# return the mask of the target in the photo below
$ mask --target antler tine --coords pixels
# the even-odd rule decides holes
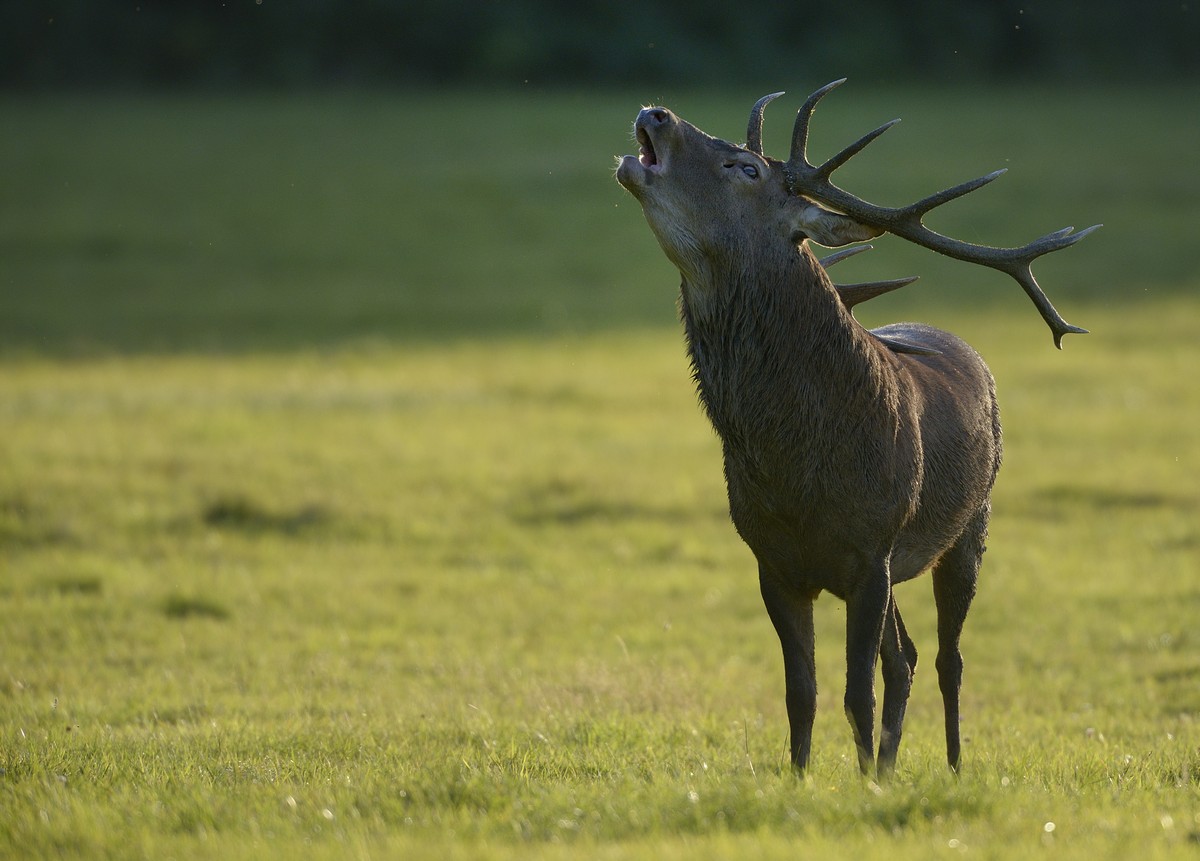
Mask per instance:
[[[866,251],[873,250],[874,246],[869,244],[862,244],[844,248],[819,259],[819,263],[821,267],[827,270],[832,266],[844,260]]]
[[[1067,227],[1047,235],[1029,244],[1029,248],[1036,251],[1035,257],[1073,245],[1104,225],[1097,224],[1074,233],[1074,227]]]
[[[849,309],[868,300],[906,286],[920,279],[918,275],[904,278],[849,284],[833,284],[845,308]],[[819,259],[819,263],[826,271],[834,265],[860,253],[874,249],[871,244],[862,244],[842,249]]]
[[[829,92],[844,83],[847,79],[843,78],[838,80],[831,82],[810,95],[798,112],[794,126],[791,152],[786,166],[789,171],[795,166],[802,166],[810,169],[813,167],[808,163],[806,152],[809,123],[818,102]]]
[[[849,309],[868,300],[888,293],[918,281],[920,276],[910,276],[903,278],[880,281],[866,282],[846,285],[836,284],[834,286],[844,306]]]
[[[752,108],[748,124],[746,148],[758,155],[763,155],[762,132],[764,110],[770,102],[784,94],[784,92],[778,92],[761,97]]]
[[[982,177],[962,183],[929,196],[902,209],[906,214],[915,215],[919,218],[933,209],[978,189],[1000,177],[1007,172],[1007,168],[1002,168]]]
[[[790,190],[829,205],[859,222],[879,228],[919,245],[957,259],[986,266],[1008,274],[1021,285],[1051,330],[1057,347],[1061,349],[1062,336],[1069,333],[1083,333],[1088,330],[1066,323],[1032,276],[1031,263],[1039,257],[1072,245],[1097,229],[1100,224],[1076,233],[1070,228],[1051,233],[1021,247],[1001,248],[973,244],[937,233],[922,223],[923,217],[933,209],[978,189],[1002,175],[1003,170],[952,187],[905,207],[892,208],[875,205],[841,189],[830,181],[830,174],[894,124],[888,123],[863,137],[818,167],[809,162],[806,153],[809,120],[817,102],[832,89],[843,83],[844,79],[829,84],[812,94],[799,111],[793,135],[792,151],[784,170]]]
[[[855,155],[880,136],[901,121],[898,117],[870,132],[823,163],[818,169],[818,174],[827,178],[836,170],[847,162]]]

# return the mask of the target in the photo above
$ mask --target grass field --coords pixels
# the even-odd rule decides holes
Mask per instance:
[[[841,707],[843,609],[830,597],[817,602],[819,705],[811,773],[799,781],[787,771],[781,658],[756,589],[754,562],[727,522],[717,443],[695,403],[673,309],[674,275],[610,173],[639,101],[662,100],[715,134],[739,136],[754,94],[468,94],[2,100],[0,207],[0,857],[199,858],[674,858],[1193,857],[1200,852],[1200,298],[1200,254],[1189,230],[1200,188],[1193,161],[1200,125],[1179,111],[1195,87],[1156,92],[852,92],[848,85],[817,116],[818,148],[902,114],[906,121],[845,172],[844,185],[891,204],[1005,165],[1012,175],[947,213],[938,227],[976,241],[1014,242],[1068,224],[1106,223],[1103,231],[1037,270],[1068,321],[1093,329],[1060,352],[1016,285],[888,242],[837,270],[845,281],[922,272],[922,284],[871,304],[869,322],[916,317],[961,333],[988,358],[1000,387],[1007,443],[979,596],[965,630],[964,774],[945,772],[928,579],[897,593],[921,657],[896,778],[884,788],[860,780]],[[784,147],[788,111],[768,120],[768,148]]]

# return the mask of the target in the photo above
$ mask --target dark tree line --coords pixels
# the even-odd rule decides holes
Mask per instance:
[[[135,85],[198,86],[413,83],[578,84],[619,83],[658,79],[703,84],[795,76],[797,69],[836,68],[848,74],[894,75],[905,78],[986,78],[1054,75],[1072,79],[1167,77],[1200,73],[1200,0],[954,0],[845,0],[837,2],[730,3],[726,0],[643,0],[632,4],[605,0],[103,0],[21,0],[0,5],[0,83],[9,88]]]

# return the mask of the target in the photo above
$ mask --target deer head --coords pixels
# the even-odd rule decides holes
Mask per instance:
[[[1023,287],[1052,331],[1058,347],[1064,334],[1087,332],[1063,320],[1035,280],[1030,267],[1036,258],[1074,244],[1101,225],[1076,232],[1070,226],[1017,248],[998,248],[972,244],[939,234],[922,223],[931,210],[986,185],[1004,173],[1003,169],[945,190],[902,208],[877,207],[831,183],[832,173],[896,123],[896,119],[867,134],[818,166],[810,163],[807,153],[808,124],[819,100],[846,79],[840,79],[813,93],[799,110],[794,127],[791,154],[785,163],[763,155],[761,135],[765,107],[782,92],[760,98],[751,111],[745,148],[710,136],[661,107],[643,108],[634,125],[640,153],[622,158],[616,179],[640,201],[649,224],[669,258],[686,274],[700,275],[715,261],[725,262],[786,243],[793,246],[808,236],[823,245],[837,246],[890,233],[943,254],[1006,272]]]
[[[806,236],[830,247],[873,238],[883,231],[824,208],[789,190],[785,163],[762,155],[761,148],[743,147],[707,135],[666,108],[649,106],[639,113],[634,126],[640,154],[624,156],[617,169],[617,179],[638,200],[653,231],[669,259],[692,281],[703,282],[715,265],[744,265],[770,248],[793,250]]]

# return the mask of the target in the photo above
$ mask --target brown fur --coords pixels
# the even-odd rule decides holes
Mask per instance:
[[[780,163],[705,134],[661,107],[642,110],[636,125],[643,157],[625,156],[617,178],[639,201],[660,245],[681,272],[682,315],[699,396],[722,442],[731,518],[758,561],[761,591],[783,649],[793,765],[803,770],[809,757],[816,692],[811,602],[824,590],[847,602],[847,677],[845,703],[864,773],[874,761],[875,659],[882,657],[885,687],[878,769],[885,774],[894,764],[917,654],[895,604],[892,587],[932,568],[939,621],[938,675],[945,706],[948,761],[956,769],[959,761],[958,701],[961,678],[959,635],[975,586],[987,525],[990,492],[1001,460],[1000,427],[992,377],[978,354],[953,335],[920,324],[896,324],[878,333],[937,351],[937,355],[896,354],[854,321],[807,245],[808,236],[833,246],[879,233],[788,193]]]

